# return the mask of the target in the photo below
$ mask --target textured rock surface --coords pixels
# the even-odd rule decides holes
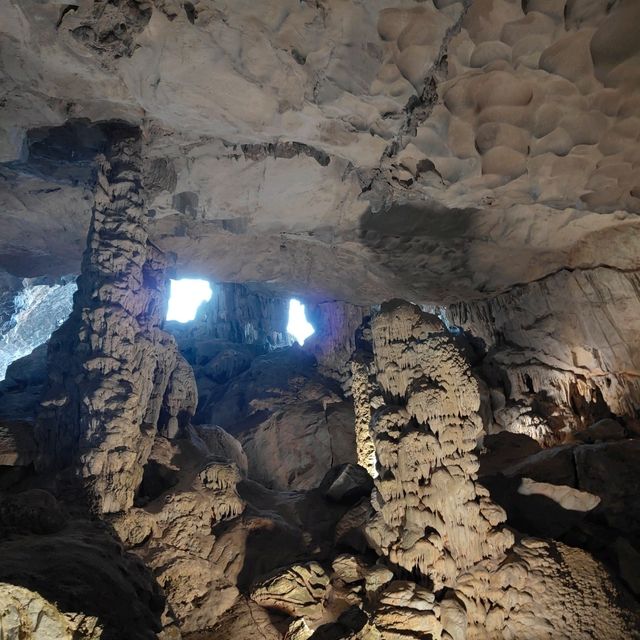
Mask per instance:
[[[31,353],[34,349],[48,340],[52,332],[69,316],[72,306],[72,296],[76,289],[75,281],[63,278],[60,283],[46,285],[24,279],[21,291],[17,292],[13,302],[14,310],[4,325],[4,331],[0,320],[0,380],[5,378],[7,367],[14,361]]]
[[[634,416],[637,405],[640,358],[638,327],[635,319],[640,311],[637,275],[605,268],[591,270],[562,271],[530,285],[515,288],[508,293],[483,302],[454,305],[445,310],[451,324],[459,325],[484,341],[488,352],[486,365],[499,369],[508,398],[536,405],[543,413],[561,415],[555,426],[568,431],[584,428],[596,419],[607,416],[608,411],[621,415]]]
[[[6,584],[0,584],[0,631],[2,637],[13,638],[24,638],[44,640],[97,640],[102,637],[102,629],[98,626],[96,618],[80,614],[63,613],[58,610],[56,606],[42,598],[39,594],[17,586]]]
[[[391,596],[391,620],[381,622],[395,632],[428,633],[435,637],[483,638],[508,637],[601,638],[608,634],[618,638],[637,635],[638,610],[628,611],[615,602],[620,595],[605,568],[582,550],[527,538],[516,544],[512,533],[504,528],[505,511],[489,498],[489,492],[477,482],[478,460],[474,450],[481,430],[479,390],[466,360],[440,320],[412,305],[396,301],[385,304],[371,326],[377,378],[387,404],[372,415],[371,428],[376,449],[379,475],[375,482],[378,493],[372,501],[376,514],[367,527],[367,534],[377,550],[405,569],[419,571],[436,591],[446,585],[454,594],[436,600],[432,591],[410,584]],[[588,618],[594,606],[606,613],[596,621]],[[577,497],[584,503],[585,494],[571,493],[574,508]],[[394,608],[402,608],[403,616],[398,618]],[[562,491],[564,499],[572,492]],[[595,506],[591,496],[588,507]]]
[[[249,477],[274,489],[312,489],[318,485],[327,471],[335,464],[356,461],[352,406],[343,396],[339,384],[320,374],[314,357],[296,345],[264,353],[253,345],[216,340],[206,337],[201,340],[185,339],[178,333],[180,349],[193,364],[201,402],[194,419],[195,423],[216,424],[235,435],[242,443],[248,459]]]
[[[89,216],[86,151],[96,139],[72,129],[66,137],[46,129],[71,121],[121,119],[147,125],[147,176],[155,219],[150,233],[165,249],[176,252],[181,270],[221,281],[261,282],[300,295],[372,303],[398,295],[417,300],[447,302],[499,292],[515,284],[539,279],[564,267],[637,269],[638,160],[637,156],[638,50],[628,26],[639,19],[634,0],[513,3],[509,0],[463,2],[377,0],[363,4],[279,2],[194,2],[187,6],[173,0],[69,5],[11,0],[4,6],[1,32],[4,106],[0,126],[5,230],[0,248],[0,264],[14,273],[76,272]]]
[[[89,235],[71,318],[51,339],[34,469],[28,431],[45,377],[40,351],[10,366],[0,389],[0,413],[12,422],[1,432],[0,549],[0,635],[211,640],[360,640],[639,639],[638,576],[640,553],[638,499],[638,293],[640,48],[636,32],[640,6],[635,0],[372,0],[367,2],[275,0],[82,0],[70,3],[6,0],[0,10],[0,333],[7,333],[21,277],[78,273],[87,228]],[[177,273],[222,282],[196,324],[170,335],[163,328],[166,272],[174,261]],[[304,300],[318,333],[304,349],[285,346],[286,300],[293,294]]]
[[[49,347],[49,379],[36,432],[40,447],[39,465],[42,469],[75,466],[98,513],[117,512],[131,507],[157,429],[175,435],[181,420],[193,414],[197,400],[192,370],[182,360],[173,339],[159,328],[165,308],[163,296],[165,286],[164,257],[148,240],[145,225],[146,214],[141,194],[139,134],[126,127],[112,131],[107,155],[101,158],[91,225],[72,315],[51,339]]]
[[[474,483],[478,468],[477,458],[473,453],[482,429],[478,413],[480,403],[478,389],[467,364],[439,319],[423,313],[418,307],[399,302],[385,303],[372,324],[373,343],[377,378],[385,397],[385,405],[373,414],[371,424],[379,468],[376,483],[378,495],[373,501],[377,514],[366,531],[376,548],[408,571],[417,570],[432,581],[435,589],[453,586],[459,574],[488,556],[499,556],[514,543],[512,533],[501,527],[506,517],[503,511],[489,500],[486,491]]]

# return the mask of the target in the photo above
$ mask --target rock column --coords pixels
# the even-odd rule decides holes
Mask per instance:
[[[91,223],[72,313],[68,321],[52,336],[49,349],[49,381],[37,430],[40,451],[38,464],[42,468],[73,468],[82,481],[98,513],[120,512],[131,506],[158,428],[172,435],[176,432],[176,420],[193,414],[196,401],[195,383],[190,368],[183,363],[173,338],[161,329],[166,300],[165,256],[148,241],[141,180],[141,143],[138,131],[124,127],[113,133],[107,154],[98,159],[99,168]]]

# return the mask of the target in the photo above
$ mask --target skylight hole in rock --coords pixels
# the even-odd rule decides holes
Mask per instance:
[[[299,301],[291,298],[289,308],[289,318],[287,328],[288,333],[302,346],[306,339],[315,333],[315,329],[308,321],[305,314],[305,306]]]
[[[167,317],[167,321],[177,321],[183,323],[194,320],[197,312],[201,304],[210,300],[213,292],[210,284],[207,280],[184,278],[182,279],[171,279],[170,284],[170,294],[168,306]]]
[[[30,354],[35,348],[48,341],[51,335],[68,317],[72,309],[73,295],[77,288],[74,277],[62,277],[54,284],[42,284],[40,279],[24,279],[23,287],[16,295],[13,302],[13,312],[11,318],[5,323],[0,322],[0,381],[5,379],[9,365],[15,361]]]

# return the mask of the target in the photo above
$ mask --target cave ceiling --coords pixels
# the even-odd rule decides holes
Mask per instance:
[[[145,181],[153,242],[176,256],[178,273],[253,284],[314,299],[370,303],[397,296],[421,302],[451,302],[489,296],[560,271],[608,266],[624,271],[639,268],[640,190],[640,4],[634,0],[366,0],[242,0],[45,2],[41,0],[5,0],[0,7],[0,269],[20,277],[78,272],[92,205],[93,159],[111,128],[123,122],[143,128]]]

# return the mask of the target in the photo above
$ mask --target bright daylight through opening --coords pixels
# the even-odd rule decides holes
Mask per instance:
[[[211,300],[212,290],[210,284],[206,280],[196,279],[183,279],[177,280],[171,279],[170,294],[167,316],[167,320],[174,320],[180,322],[187,322],[193,320],[201,303]]]
[[[307,320],[305,314],[305,306],[297,300],[291,298],[289,309],[289,319],[287,327],[288,333],[292,335],[300,345],[303,345],[306,339],[315,333],[315,329]]]

